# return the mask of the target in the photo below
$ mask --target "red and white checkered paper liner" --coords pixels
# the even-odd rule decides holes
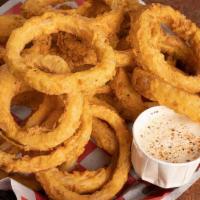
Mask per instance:
[[[143,181],[136,175],[133,169],[131,169],[128,180],[121,192],[113,199],[118,200],[173,200],[177,198],[195,182],[199,179],[200,175],[200,169],[195,173],[190,183],[182,187],[172,190],[165,190],[153,185]],[[76,169],[81,170],[90,169],[88,170],[93,170],[98,168],[104,166],[109,163],[110,159],[109,155],[101,149],[97,147],[93,141],[89,141],[86,148],[85,152],[81,155],[77,162]],[[4,179],[0,180],[0,190],[8,190],[12,189],[14,192],[18,200],[46,200],[47,198],[38,193],[33,191],[14,180],[9,178]],[[19,13],[21,4],[23,0],[9,0],[0,7],[0,14]],[[24,110],[18,110],[18,108],[13,108],[16,109],[14,112],[19,114],[19,118],[23,119],[24,115]],[[79,5],[85,0],[77,0],[75,4]]]

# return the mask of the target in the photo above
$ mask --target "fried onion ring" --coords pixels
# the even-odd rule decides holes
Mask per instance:
[[[159,4],[153,4],[142,11],[140,15],[136,18],[135,22],[132,26],[131,34],[130,35],[130,39],[136,51],[137,59],[140,65],[146,70],[150,71],[164,80],[175,87],[182,89],[191,93],[196,93],[200,92],[200,76],[198,75],[191,76],[184,73],[164,60],[164,56],[161,52],[161,47],[159,46],[157,33],[163,32],[160,26],[161,23],[166,25],[181,39],[192,48],[193,52],[193,57],[197,60],[196,66],[199,67],[199,57],[200,29],[183,15],[179,12],[170,7]],[[160,29],[160,32],[156,32],[156,30]]]
[[[92,118],[89,107],[87,101],[85,102],[84,111],[81,120],[81,125],[79,129],[75,135],[64,142],[64,144],[57,147],[56,149],[45,154],[33,156],[25,155],[21,157],[19,157],[19,155],[15,153],[9,153],[1,150],[0,153],[0,164],[5,171],[10,172],[32,173],[38,171],[52,168],[62,164],[62,163],[66,162],[70,168],[71,165],[73,160],[77,160],[84,150],[85,146],[88,142],[90,138],[92,129]]]
[[[83,92],[89,91],[98,87],[102,86],[110,79],[114,76],[115,72],[115,65],[116,65],[114,53],[112,49],[106,42],[103,33],[99,31],[92,29],[86,19],[84,19],[79,16],[65,16],[61,14],[53,13],[47,13],[42,16],[33,18],[29,20],[20,28],[14,31],[11,35],[7,44],[7,53],[6,58],[10,71],[15,75],[23,80],[29,85],[33,88],[39,91],[43,92],[47,94],[57,95],[65,93],[72,93],[74,90],[74,88],[80,88]],[[81,37],[84,31],[84,37],[90,42],[92,38],[92,44],[96,50],[100,61],[95,67],[89,70],[75,73],[63,74],[49,74],[37,68],[28,65],[24,63],[23,59],[20,55],[21,51],[28,42],[41,35],[41,31],[44,34],[48,34],[57,32],[58,30],[69,32],[74,32]],[[77,26],[78,23],[82,26]],[[27,38],[27,34],[29,37]]]
[[[172,86],[154,75],[139,68],[136,68],[133,73],[132,82],[135,88],[140,94],[149,99],[156,100],[159,104],[164,105],[178,112],[187,116],[193,120],[199,122],[200,120],[200,114],[199,110],[200,104],[200,98],[198,95],[190,94],[183,90],[181,90]]]
[[[76,200],[80,199],[84,200],[89,199],[96,199],[103,200],[112,199],[120,190],[124,184],[126,182],[130,166],[130,148],[131,136],[126,127],[122,119],[113,111],[103,106],[99,106],[93,105],[92,108],[93,115],[96,117],[106,121],[110,124],[115,131],[118,143],[119,143],[119,151],[118,156],[114,170],[112,176],[108,182],[103,185],[101,189],[91,194],[85,195],[81,195],[70,190],[65,187],[65,183],[63,179],[64,179],[62,172],[57,168],[51,169],[46,171],[38,172],[37,174],[37,178],[44,188],[50,197],[54,199],[67,199]],[[62,181],[60,181],[62,176]]]
[[[77,92],[62,97],[65,107],[64,112],[59,120],[58,126],[54,129],[50,131],[46,131],[37,126],[25,129],[20,128],[15,122],[12,117],[10,113],[10,106],[12,98],[18,93],[20,93],[21,82],[19,81],[8,72],[7,69],[2,67],[0,71],[0,85],[2,97],[0,100],[1,104],[4,105],[0,113],[0,126],[3,131],[5,136],[22,145],[25,150],[47,150],[56,146],[60,144],[72,136],[75,132],[79,125],[79,121],[82,111],[83,101],[83,97],[81,93]]]
[[[67,173],[65,164],[61,166],[61,170],[66,170],[62,173],[64,174],[66,179],[63,180],[63,184],[65,184],[65,187],[72,191],[76,192],[80,194],[84,194],[93,192],[103,186],[110,177],[115,164],[114,159],[116,159],[115,153],[117,152],[117,146],[116,139],[114,133],[108,126],[106,123],[96,118],[93,118],[93,123],[92,138],[94,139],[98,146],[102,148],[109,153],[114,156],[113,160],[109,166],[105,168],[101,168],[94,171],[89,171],[87,170],[83,172],[75,171],[71,172],[73,173]]]
[[[127,110],[127,114],[126,118],[130,120],[134,120],[145,108],[144,104],[140,95],[135,91],[130,82],[128,76],[123,68],[119,68],[116,74],[116,75],[111,83],[111,86],[117,98],[118,98],[122,105],[125,110]]]

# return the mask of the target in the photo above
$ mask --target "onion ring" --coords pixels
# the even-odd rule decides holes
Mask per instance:
[[[29,85],[33,88],[44,93],[57,95],[65,93],[70,93],[74,91],[74,88],[78,88],[85,92],[94,89],[103,85],[110,79],[114,76],[115,72],[115,60],[114,53],[111,47],[107,45],[104,38],[103,33],[95,31],[90,27],[90,23],[88,23],[86,19],[83,19],[79,16],[65,16],[61,14],[51,13],[47,13],[42,16],[33,18],[29,20],[20,28],[14,31],[11,35],[7,44],[7,52],[6,59],[11,72],[23,80]],[[88,71],[79,72],[72,74],[49,74],[44,72],[38,68],[34,68],[23,63],[23,58],[19,55],[25,44],[26,44],[38,36],[43,32],[43,34],[48,34],[53,33],[60,30],[68,32],[75,31],[76,34],[81,36],[84,31],[84,36],[87,36],[87,38],[91,43],[91,38],[93,38],[92,43],[97,51],[100,62],[93,68]],[[77,24],[82,24],[81,29],[79,27],[77,30]],[[13,45],[16,41],[21,41],[14,45]],[[27,39],[26,35],[29,35],[29,38]],[[45,23],[47,21],[50,23]]]
[[[159,104],[164,105],[178,112],[187,116],[193,120],[199,122],[200,120],[199,108],[200,104],[200,99],[198,95],[187,93],[186,91],[178,89],[163,81],[158,77],[150,73],[138,68],[136,68],[133,73],[132,82],[136,90],[142,95],[147,98],[152,99],[158,101]]]
[[[10,172],[32,173],[38,171],[52,168],[62,164],[63,162],[68,163],[69,168],[70,167],[72,163],[72,161],[78,159],[78,158],[84,150],[85,146],[89,140],[91,134],[92,128],[92,117],[87,102],[85,102],[84,111],[82,117],[81,125],[78,130],[76,134],[72,137],[65,141],[63,145],[57,147],[55,150],[48,152],[48,154],[40,155],[33,156],[25,155],[18,159],[18,155],[1,151],[0,152],[0,164],[5,171]]]
[[[101,200],[112,199],[120,190],[124,184],[127,179],[128,174],[130,166],[130,148],[131,136],[128,131],[122,119],[113,111],[103,106],[99,106],[93,105],[92,107],[93,115],[96,117],[106,121],[113,127],[116,133],[116,136],[119,143],[119,153],[116,165],[114,171],[113,169],[113,174],[109,181],[99,190],[91,194],[87,195],[81,195],[77,193],[71,191],[65,188],[65,183],[64,185],[60,178],[61,176],[63,180],[63,174],[56,168],[45,171],[39,172],[36,174],[37,178],[44,188],[50,197],[55,199],[68,199],[73,200],[80,199],[84,200],[89,199],[97,199]]]
[[[199,60],[199,46],[200,40],[199,38],[200,30],[198,27],[179,12],[170,7],[159,4],[153,4],[146,8],[137,18],[132,26],[130,37],[132,44],[136,50],[137,55],[137,59],[141,66],[145,69],[150,71],[156,75],[160,77],[165,81],[174,86],[178,88],[183,89],[191,93],[196,93],[200,92],[200,75],[190,76],[185,74],[178,69],[168,63],[164,60],[164,56],[160,53],[161,49],[157,43],[157,35],[155,32],[156,26],[161,29],[160,27],[160,23],[166,24],[169,27],[185,42],[189,44],[193,50],[193,58],[194,56],[198,62]],[[199,65],[197,61],[197,66]]]
[[[145,108],[144,104],[140,95],[136,92],[132,86],[126,73],[124,69],[123,68],[119,68],[116,75],[111,83],[111,86],[114,91],[115,94],[119,101],[121,102],[122,106],[127,112],[126,118],[130,120],[134,120]]]
[[[10,106],[13,96],[20,92],[20,86],[21,82],[16,79],[8,72],[6,68],[2,68],[0,71],[0,75],[1,79],[0,84],[2,95],[0,99],[1,104],[4,105],[0,114],[0,126],[3,131],[5,136],[22,145],[25,150],[47,150],[56,146],[62,143],[67,139],[72,136],[79,125],[79,120],[82,112],[83,98],[82,94],[77,92],[78,93],[73,93],[62,97],[65,107],[64,114],[60,117],[58,126],[54,130],[47,132],[40,130],[38,126],[30,128],[24,130],[17,126],[10,113]]]
[[[113,168],[115,164],[114,160],[116,159],[115,153],[117,152],[117,147],[116,140],[112,131],[105,122],[102,121],[96,118],[93,118],[93,123],[92,138],[94,139],[98,146],[102,148],[109,153],[114,156],[113,160],[109,166],[105,168],[101,168],[94,171],[83,171],[85,172],[74,171],[71,173],[66,172],[66,169],[65,162],[61,167],[62,170],[65,170],[63,173],[64,174],[66,179],[62,179],[65,186],[67,188],[72,191],[82,194],[90,193],[95,191],[102,187],[108,180],[111,177]]]

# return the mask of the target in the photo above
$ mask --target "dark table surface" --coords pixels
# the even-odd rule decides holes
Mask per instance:
[[[0,0],[0,6],[4,4],[4,3],[8,1],[6,0]]]

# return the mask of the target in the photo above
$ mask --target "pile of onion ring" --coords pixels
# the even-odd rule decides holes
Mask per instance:
[[[188,116],[195,121],[200,121],[199,109],[200,105],[198,93],[200,92],[199,71],[199,46],[199,28],[182,14],[167,6],[156,4],[145,6],[141,5],[135,0],[85,0],[83,4],[76,8],[70,8],[72,2],[61,0],[26,0],[22,6],[20,15],[10,15],[0,16],[0,24],[2,28],[0,32],[0,102],[2,106],[0,112],[0,168],[3,177],[8,175],[36,190],[43,188],[49,197],[53,199],[88,200],[109,200],[114,198],[120,191],[126,183],[130,167],[130,148],[132,140],[128,127],[128,123],[133,122],[141,112],[152,106],[162,104]],[[108,164],[98,169],[92,170],[78,171],[76,165],[84,151],[90,139],[95,142],[97,146],[109,154],[111,158]],[[32,181],[27,181],[23,174],[33,177]]]

